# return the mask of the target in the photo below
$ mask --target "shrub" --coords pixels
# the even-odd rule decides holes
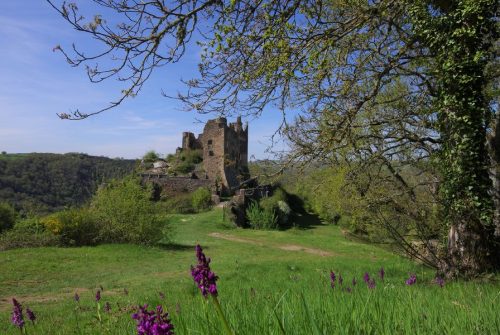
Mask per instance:
[[[191,194],[186,193],[182,193],[177,195],[165,198],[167,199],[159,204],[161,208],[168,213],[185,214],[195,213],[196,212],[193,207],[193,203],[192,199]]]
[[[204,187],[201,187],[194,191],[191,196],[192,200],[192,205],[195,210],[199,212],[200,211],[206,210],[210,208],[212,203],[211,194],[210,190]]]
[[[181,160],[192,164],[196,164],[200,163],[203,159],[203,155],[202,150],[183,150],[180,154],[180,158]]]
[[[186,174],[194,171],[195,167],[195,165],[190,162],[186,161],[181,161],[180,163],[175,166],[172,170],[174,172],[182,174]]]
[[[319,216],[324,222],[337,224],[341,215],[349,214],[352,210],[353,204],[359,200],[354,197],[353,193],[345,189],[346,181],[346,168],[328,168],[315,170],[308,176],[302,179],[296,186],[298,194],[304,199],[306,210],[313,212]]]
[[[59,235],[61,233],[62,229],[62,223],[59,218],[57,214],[52,214],[47,216],[40,219],[41,224],[45,227],[45,229],[55,235]]]
[[[32,218],[28,218],[20,220],[15,224],[14,229],[26,232],[33,233],[41,233],[47,231],[41,219],[37,217],[30,217]]]
[[[249,206],[246,211],[246,215],[251,227],[255,229],[276,229],[278,222],[278,218],[274,210],[271,211],[261,208],[258,203],[254,201]]]
[[[260,207],[265,211],[270,213],[273,212],[278,217],[278,221],[280,225],[286,225],[290,217],[291,211],[290,207],[287,202],[288,197],[285,191],[280,187],[276,188],[276,189],[271,197],[264,198],[260,200]]]
[[[99,237],[99,225],[94,215],[87,208],[81,208],[79,209],[69,209],[55,214],[61,227],[59,233],[61,243],[68,246],[72,246],[95,245]]]
[[[10,229],[14,226],[16,219],[17,216],[15,211],[14,208],[7,203],[0,203],[0,232]]]
[[[288,223],[290,216],[292,212],[290,206],[284,201],[280,201],[282,200],[278,201],[278,213],[279,219],[281,224],[285,224]]]
[[[32,218],[26,219],[17,222],[12,230],[6,231],[0,235],[0,250],[5,250],[17,248],[37,247],[54,246],[59,245],[59,237],[46,230],[44,225],[36,218]]]
[[[200,150],[183,150],[175,156],[169,156],[168,161],[174,166],[169,170],[174,173],[185,174],[195,171],[196,164],[198,164],[203,160],[202,151]]]
[[[151,163],[160,159],[160,155],[153,150],[147,152],[146,153],[143,157],[143,161],[146,162]]]
[[[162,221],[158,215],[156,205],[150,200],[151,196],[151,190],[141,186],[139,180],[135,178],[130,177],[122,180],[114,181],[108,185],[100,188],[92,200],[90,209],[93,213],[99,225],[99,232],[98,241],[108,243],[122,243],[153,244],[166,237],[164,234],[166,232],[166,222]]]

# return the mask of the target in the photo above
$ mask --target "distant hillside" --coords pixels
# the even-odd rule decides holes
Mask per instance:
[[[115,178],[119,178],[132,172],[136,164],[136,160],[113,159],[77,153],[60,154],[42,153],[18,154],[9,154],[1,153],[0,158],[0,202],[7,201],[23,212],[45,213],[54,211],[68,206],[81,205],[91,197],[102,182]]]

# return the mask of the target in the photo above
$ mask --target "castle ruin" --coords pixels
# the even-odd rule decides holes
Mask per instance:
[[[231,193],[238,188],[243,180],[248,177],[248,125],[243,127],[240,116],[236,122],[228,125],[226,118],[221,117],[211,120],[205,124],[203,132],[196,137],[192,132],[184,132],[182,138],[182,150],[194,150],[201,149],[203,153],[203,166],[207,179],[214,181],[217,187],[221,187],[224,193]]]
[[[197,136],[190,132],[182,132],[182,147],[177,149],[177,157],[181,156],[183,152],[194,151],[201,151],[202,161],[195,166],[193,171],[186,174],[169,173],[169,165],[165,162],[155,162],[151,168],[141,174],[145,181],[150,181],[161,188],[165,194],[174,194],[193,191],[200,187],[208,187],[215,193],[219,195],[232,195],[239,189],[242,182],[248,179],[248,125],[243,126],[240,116],[235,122],[228,124],[226,118],[220,117],[208,121],[205,125],[202,133]]]

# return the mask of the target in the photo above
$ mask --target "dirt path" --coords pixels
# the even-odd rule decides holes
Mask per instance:
[[[306,247],[298,245],[290,244],[284,244],[286,245],[278,244],[267,244],[260,241],[254,240],[252,239],[242,238],[231,235],[214,232],[209,234],[209,236],[216,238],[237,242],[255,245],[262,246],[266,246],[283,250],[288,251],[298,251],[307,253],[317,255],[324,257],[329,257],[334,255],[334,253],[320,249]]]

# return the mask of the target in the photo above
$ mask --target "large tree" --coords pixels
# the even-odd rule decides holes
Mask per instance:
[[[110,67],[87,67],[89,78],[97,82],[114,77],[129,83],[115,103],[91,113],[60,114],[64,118],[81,119],[119,105],[125,98],[135,95],[156,68],[178,60],[190,44],[196,27],[200,27],[202,54],[199,77],[188,81],[185,93],[178,96],[189,107],[200,112],[259,114],[271,104],[285,112],[293,110],[299,113],[292,123],[284,117],[281,130],[291,143],[290,160],[318,159],[351,164],[358,181],[360,194],[365,194],[374,182],[391,185],[394,194],[377,196],[373,207],[390,229],[384,208],[390,207],[393,213],[403,212],[415,222],[415,229],[426,243],[430,228],[424,208],[430,204],[439,206],[442,220],[438,233],[449,232],[448,252],[445,258],[435,256],[429,262],[449,274],[470,276],[498,266],[498,239],[493,232],[500,234],[500,212],[497,132],[498,106],[493,102],[496,77],[493,71],[484,71],[496,61],[495,46],[498,36],[498,0],[315,0],[188,0],[172,1],[92,0],[115,14],[108,22],[103,15],[96,15],[90,20],[81,17],[77,5],[72,3],[54,4],[54,0],[47,0],[76,29],[89,34],[102,43],[104,49],[94,55],[74,49],[71,53],[58,46],[72,65],[78,65],[105,58],[112,60]],[[417,209],[403,206],[401,198],[420,205]],[[423,188],[434,191],[432,200],[421,196]],[[402,238],[408,252],[415,253],[414,248]],[[354,171],[363,171],[364,178]],[[116,25],[117,16],[123,20]]]

